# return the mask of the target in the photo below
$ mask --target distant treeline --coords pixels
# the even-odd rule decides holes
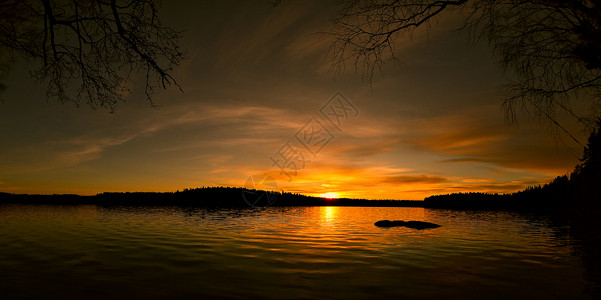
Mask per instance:
[[[557,177],[551,182],[541,186],[529,187],[522,191],[510,194],[461,193],[427,197],[424,201],[424,207],[449,208],[474,208],[548,210],[576,209],[582,211],[601,213],[601,120],[598,120],[596,128],[590,136],[579,165],[577,165],[571,174]]]
[[[460,193],[431,196],[422,201],[394,200],[338,199],[328,199],[292,193],[260,191],[229,187],[207,187],[160,193],[150,192],[101,193],[94,196],[64,195],[35,195],[0,193],[0,203],[84,204],[111,205],[167,205],[201,207],[224,207],[273,206],[384,206],[446,208],[504,209],[551,210],[574,209],[601,214],[601,118],[597,123],[597,127],[588,139],[581,162],[570,175],[559,176],[551,182],[541,186],[529,187],[522,191],[510,194]]]
[[[418,207],[423,205],[423,201],[395,200],[373,200],[340,198],[342,199],[328,199],[303,195],[294,193],[258,191],[232,187],[204,187],[172,192],[117,192],[103,193],[92,196],[84,196],[68,194],[36,195],[0,193],[0,203],[49,204],[79,204],[110,205],[161,206],[165,205],[199,207],[230,207],[271,206],[379,206]]]

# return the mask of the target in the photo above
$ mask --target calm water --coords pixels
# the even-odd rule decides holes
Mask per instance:
[[[505,212],[468,212],[414,208],[367,208],[345,207],[271,208],[259,210],[216,210],[157,207],[134,208],[129,207],[0,205],[0,298],[161,298],[165,297],[303,299],[434,298],[561,299],[590,298],[583,292],[595,284],[589,277],[578,249],[578,242],[545,219]],[[420,231],[406,228],[378,228],[372,224],[379,219],[421,220],[442,224],[441,228]]]

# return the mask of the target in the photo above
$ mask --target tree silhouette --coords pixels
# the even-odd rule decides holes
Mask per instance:
[[[430,196],[425,199],[425,206],[430,207],[481,208],[504,208],[515,209],[532,208],[538,210],[550,209],[562,212],[567,208],[571,209],[579,214],[596,214],[595,219],[599,220],[598,216],[601,212],[601,185],[598,185],[601,181],[601,118],[595,121],[596,126],[588,138],[588,142],[584,149],[580,164],[576,166],[573,172],[569,175],[558,176],[550,182],[541,186],[531,186],[522,191],[511,194],[458,193],[445,195]]]
[[[515,122],[516,110],[524,110],[532,116],[549,121],[563,130],[573,138],[557,121],[557,113],[561,111],[569,113],[584,125],[592,127],[599,114],[598,108],[601,101],[601,0],[567,0],[563,1],[543,0],[518,1],[474,0],[442,1],[424,0],[347,0],[338,18],[334,19],[335,29],[331,34],[336,38],[331,48],[334,72],[343,72],[347,61],[351,61],[371,80],[374,72],[378,71],[384,61],[397,59],[394,55],[394,43],[400,36],[412,34],[417,27],[431,27],[433,18],[444,13],[456,13],[464,19],[463,29],[468,30],[474,40],[487,39],[504,68],[515,73],[516,80],[507,84],[507,93],[504,105],[509,121]],[[579,116],[574,111],[574,100],[590,101],[590,115]]]
[[[152,89],[158,86],[164,88],[170,85],[180,86],[169,73],[184,59],[184,54],[178,45],[180,33],[161,24],[157,14],[157,4],[152,0],[131,0],[127,1],[107,0],[80,1],[76,0],[9,0],[0,2],[0,64],[3,70],[9,68],[18,56],[39,63],[39,67],[32,71],[32,77],[47,84],[47,98],[55,98],[60,102],[72,102],[78,105],[84,100],[93,108],[102,107],[112,111],[117,103],[129,92],[132,74],[140,72],[145,76],[145,94],[152,105]]]
[[[601,182],[601,118],[596,121],[596,127],[588,138],[588,142],[584,150],[582,160],[581,158],[582,163],[577,166],[571,176],[571,180],[573,184],[578,186],[578,189],[583,190],[588,194],[592,194],[597,196],[601,196],[601,188],[598,183]]]

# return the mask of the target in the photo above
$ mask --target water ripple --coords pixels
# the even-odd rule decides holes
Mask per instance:
[[[30,206],[24,205],[0,205],[0,290],[11,298],[80,298],[85,295],[95,298],[134,298],[197,297],[240,299],[365,299],[391,297],[428,298],[467,298],[485,295],[489,298],[530,297],[545,298],[560,297],[570,298],[587,297],[583,292],[590,283],[584,275],[584,266],[572,246],[575,242],[543,218],[512,213],[476,212],[406,208],[313,207],[222,210],[195,209],[171,207]],[[421,220],[441,224],[441,228],[420,231],[407,228],[379,228],[372,224],[379,219]]]

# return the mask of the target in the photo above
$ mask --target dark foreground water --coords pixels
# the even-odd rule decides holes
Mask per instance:
[[[253,210],[213,210],[166,207],[35,206],[31,205],[0,205],[0,298],[162,298],[319,299],[477,298],[496,299],[587,299],[598,278],[587,267],[580,241],[566,233],[569,229],[553,224],[546,218],[503,212],[469,212],[415,208],[302,207]],[[379,219],[420,220],[441,224],[441,228],[420,231],[406,228],[378,228],[372,224]]]

